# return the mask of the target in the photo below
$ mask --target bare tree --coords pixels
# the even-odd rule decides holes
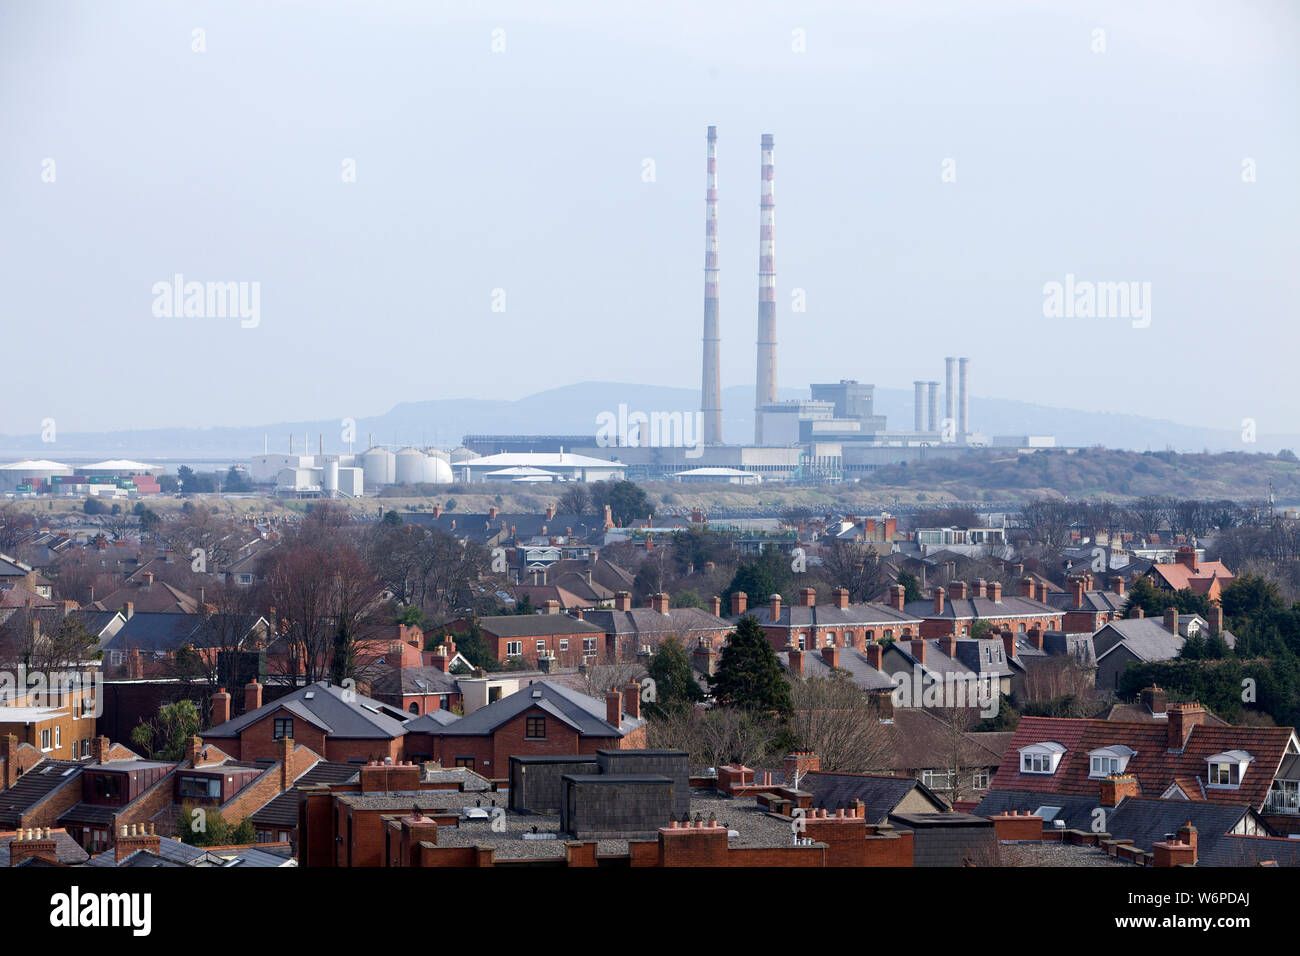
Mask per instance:
[[[857,540],[836,540],[822,551],[822,571],[826,584],[831,587],[841,586],[849,589],[849,600],[856,603],[871,601],[894,579],[894,568],[880,560],[878,554],[864,542]]]
[[[892,734],[888,725],[881,723],[881,714],[866,692],[844,672],[834,671],[830,677],[812,677],[792,681],[791,691],[794,709],[792,728],[802,747],[818,754],[821,770],[862,772],[878,769],[886,763],[893,749]]]

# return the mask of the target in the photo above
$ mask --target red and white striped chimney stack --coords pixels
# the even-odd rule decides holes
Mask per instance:
[[[705,445],[721,444],[720,332],[718,308],[718,278],[719,272],[717,194],[717,126],[709,126],[707,138],[706,234],[702,388],[701,407],[703,421],[702,440]]]
[[[762,422],[761,405],[777,401],[775,289],[774,222],[774,135],[769,133],[761,136],[760,246],[759,267],[759,298],[757,355],[756,420],[756,444],[762,444]]]

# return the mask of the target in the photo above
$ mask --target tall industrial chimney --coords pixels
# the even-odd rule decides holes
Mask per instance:
[[[955,366],[956,361],[955,357],[945,357],[946,370],[945,415],[946,419],[955,430],[956,420]]]
[[[959,410],[958,433],[961,442],[965,443],[969,432],[969,396],[968,392],[969,358],[959,358]]]
[[[703,421],[702,442],[708,445],[722,444],[720,372],[720,336],[718,306],[718,275],[719,271],[716,160],[716,126],[709,126],[707,137],[706,220],[706,233],[702,387],[701,408]]]
[[[924,409],[926,402],[926,391],[927,383],[923,381],[917,380],[914,383],[914,431],[919,432],[923,430],[924,421],[923,420]]]
[[[938,405],[939,383],[936,381],[931,381],[927,383],[928,389],[928,415],[927,432],[935,432],[939,431],[938,413]]]
[[[777,387],[775,321],[774,196],[774,138],[772,134],[763,134],[761,138],[760,243],[759,268],[759,302],[758,319],[755,442],[761,445],[763,440],[761,405],[777,401]]]

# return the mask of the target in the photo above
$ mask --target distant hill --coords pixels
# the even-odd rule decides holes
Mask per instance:
[[[620,403],[640,411],[692,411],[698,407],[699,393],[694,389],[602,382],[585,382],[544,391],[516,401],[454,399],[402,402],[383,415],[357,419],[355,448],[365,448],[372,433],[377,444],[458,446],[466,433],[594,434],[596,417],[602,411],[616,412]],[[1284,447],[1300,449],[1300,434],[1259,434],[1256,444],[1244,445],[1238,432],[1186,425],[1129,414],[1102,413],[1049,407],[1029,402],[971,396],[971,428],[987,435],[1052,434],[1060,445],[1146,450],[1275,452]],[[314,452],[322,435],[326,452],[339,452],[341,419],[263,423],[243,427],[175,428],[97,433],[59,433],[57,444],[42,444],[39,434],[0,435],[0,456],[66,459],[108,457],[169,460],[244,459],[261,452],[265,435],[272,449],[286,451],[290,434],[299,450],[305,434]],[[723,391],[724,440],[735,443],[753,440],[753,386],[735,386]],[[889,417],[890,427],[911,427],[912,393],[903,389],[877,388],[876,411]],[[781,399],[808,397],[807,389],[781,389]]]

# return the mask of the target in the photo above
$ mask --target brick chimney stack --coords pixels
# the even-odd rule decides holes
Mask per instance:
[[[1167,709],[1168,731],[1168,750],[1181,752],[1190,733],[1196,725],[1204,723],[1206,715],[1204,710],[1198,702],[1169,705]]]
[[[115,847],[115,858],[118,863],[138,850],[146,850],[156,854],[159,850],[160,844],[160,838],[153,832],[153,827],[151,823],[147,833],[143,824],[122,825]]]
[[[710,600],[710,613],[716,617],[721,617],[721,598],[715,595]]]
[[[231,696],[223,686],[212,696],[212,715],[213,727],[231,720]]]
[[[775,624],[780,618],[782,609],[782,599],[780,593],[775,593],[770,596],[769,604],[770,621]]]
[[[616,727],[620,727],[622,720],[622,694],[616,689],[607,692],[605,696],[606,706],[606,721]]]
[[[1164,613],[1163,624],[1164,628],[1174,634],[1179,634],[1179,615],[1177,609],[1173,607],[1168,607]]]
[[[653,596],[653,602],[652,606],[655,611],[661,615],[668,616],[670,611],[670,595],[666,592],[660,592]]]
[[[10,844],[10,866],[15,866],[27,859],[34,858],[53,864],[57,863],[57,844],[52,829],[48,828],[20,829],[16,831],[14,840]]]
[[[747,594],[742,591],[732,592],[731,599],[731,616],[736,617],[744,615],[747,609]]]
[[[281,792],[291,789],[296,778],[295,757],[295,745],[292,737],[283,737],[277,743],[277,759],[280,765],[280,771],[279,788]]]
[[[834,588],[832,593],[834,605],[841,610],[847,609],[849,602],[849,590],[843,586]]]
[[[973,597],[982,599],[986,597],[987,583],[985,579],[979,578],[975,583],[973,593]]]
[[[1032,577],[1026,577],[1021,580],[1021,596],[1028,599],[1035,599],[1036,595],[1036,583]]]
[[[1185,566],[1194,573],[1199,570],[1197,552],[1195,546],[1185,545],[1178,548],[1176,555],[1176,562]]]
[[[1167,693],[1155,685],[1143,689],[1140,693],[1140,703],[1151,714],[1157,716],[1165,715],[1167,711]]]
[[[901,611],[903,610],[906,598],[906,590],[905,586],[896,584],[889,588],[889,606],[896,610]]]
[[[1082,607],[1083,603],[1085,588],[1085,581],[1081,578],[1072,578],[1070,582],[1071,594],[1071,607],[1077,609]]]
[[[957,647],[957,637],[954,635],[944,635],[938,639],[937,646],[940,651],[951,658],[955,658]]]
[[[869,664],[876,670],[882,670],[883,664],[883,646],[873,641],[866,646],[865,653]]]
[[[1044,633],[1042,629],[1038,627],[1033,627],[1028,630],[1026,634],[1027,639],[1031,645],[1040,650],[1044,648]]]
[[[941,587],[935,587],[933,590],[933,612],[935,616],[940,615],[944,612],[945,604],[945,589]]]
[[[968,598],[968,586],[966,582],[955,581],[951,583],[950,591],[952,599],[957,600],[964,600]]]
[[[816,592],[814,588],[808,587],[800,589],[799,595],[800,605],[804,607],[814,607],[816,603]]]
[[[1209,618],[1209,626],[1211,635],[1219,635],[1222,633],[1224,624],[1224,613],[1221,605],[1216,604],[1211,606]]]
[[[1107,777],[1100,782],[1100,805],[1104,807],[1116,807],[1124,799],[1128,797],[1136,797],[1140,795],[1140,790],[1137,777],[1126,774],[1115,774]]]
[[[629,681],[623,689],[623,710],[633,718],[640,718],[641,714],[640,706],[642,687],[637,681]]]
[[[184,760],[188,762],[191,767],[198,767],[202,761],[202,755],[203,747],[201,739],[196,735],[191,735],[186,741],[185,745]]]
[[[109,752],[111,748],[111,743],[108,737],[100,735],[92,739],[91,744],[91,758],[93,763],[98,764],[102,764],[107,762],[109,758]]]
[[[1144,608],[1139,605],[1135,605],[1130,609],[1129,616],[1132,619],[1140,619],[1144,617]]]
[[[1113,575],[1110,579],[1110,588],[1112,592],[1120,596],[1125,595],[1125,578],[1121,575]]]
[[[245,686],[245,714],[251,712],[262,706],[262,696],[263,692],[262,685],[255,679]]]
[[[911,654],[922,666],[925,662],[926,654],[926,640],[917,638],[910,641],[911,649]]]
[[[788,666],[791,673],[801,677],[804,675],[804,651],[795,646],[791,646],[787,648]]]
[[[1017,653],[1016,634],[1011,629],[1003,628],[1000,635],[1004,644],[1005,652],[1008,660],[1015,658]]]
[[[623,590],[616,592],[614,602],[616,611],[630,611],[632,601],[630,592]]]
[[[555,599],[549,599],[543,602],[543,610],[546,615],[558,615],[560,612],[560,602]]]
[[[840,667],[840,648],[836,646],[827,646],[822,648],[821,653],[824,661],[829,667],[836,668]]]

